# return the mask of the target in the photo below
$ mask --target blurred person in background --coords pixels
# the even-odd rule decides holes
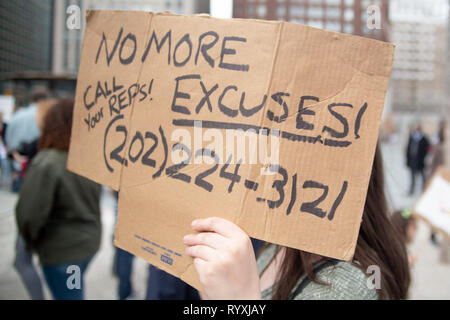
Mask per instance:
[[[118,247],[113,247],[115,248],[113,260],[113,273],[118,279],[118,300],[134,300],[136,296],[133,289],[132,282],[132,274],[134,255]],[[114,210],[115,212],[115,225],[117,221],[118,203],[118,192],[114,190],[115,206]]]
[[[22,177],[23,179],[25,176],[27,167],[31,162],[34,157],[38,152],[38,138],[31,141],[25,141],[21,142],[19,146],[16,150],[20,157],[25,158],[25,165],[23,166]],[[33,125],[37,125],[39,132],[41,132],[43,127],[43,123],[45,116],[47,112],[51,107],[57,103],[57,100],[53,98],[44,98],[39,100],[36,104],[36,108]]]
[[[31,94],[31,104],[25,107],[19,108],[12,116],[6,130],[6,143],[10,151],[10,158],[12,162],[13,174],[12,188],[13,192],[18,192],[23,179],[24,173],[29,160],[27,156],[29,152],[37,152],[37,140],[41,133],[36,120],[38,105],[39,102],[51,98],[51,93],[45,88],[35,88]],[[21,156],[20,151],[25,154]],[[27,146],[23,144],[32,144]]]
[[[409,193],[410,197],[414,194],[415,188],[415,179],[417,174],[421,175],[422,181],[422,190],[425,184],[426,178],[424,170],[425,166],[425,159],[427,155],[429,147],[429,142],[427,138],[423,132],[421,124],[417,124],[413,131],[411,133],[409,137],[406,154],[407,161],[407,165],[410,170],[411,174],[411,181]]]
[[[18,233],[15,248],[15,254],[14,267],[20,276],[31,299],[36,300],[44,300],[44,295],[40,277],[33,263],[33,252],[27,249],[21,236]],[[21,179],[25,178],[28,165],[37,153],[37,139],[30,142],[22,142],[17,149],[12,154],[18,162],[23,163],[22,172],[20,172]],[[43,120],[47,111],[56,103],[57,99],[39,98],[34,99],[38,100],[37,105],[38,105],[35,117],[33,118],[38,127],[39,132],[41,132],[43,128]]]
[[[438,131],[434,140],[431,150],[430,154],[431,160],[428,170],[427,175],[427,180],[433,176],[437,169],[441,166],[445,164],[445,144],[446,124],[444,121],[440,121]]]
[[[19,199],[16,208],[16,220],[18,228],[27,248],[33,250],[38,254],[43,273],[54,299],[84,299],[84,274],[92,258],[99,249],[101,237],[100,206],[99,202],[101,189],[100,185],[66,170],[66,166],[72,125],[73,99],[64,99],[55,104],[47,113],[43,122],[43,132],[39,142],[39,151],[30,166],[20,191]],[[75,277],[70,278],[73,272]]]
[[[406,209],[402,210],[398,210],[394,212],[391,217],[391,221],[396,231],[401,237],[406,245],[411,244],[414,240],[416,233],[417,227],[417,223],[416,219],[412,214],[410,209]],[[408,258],[410,266],[414,265],[417,259],[417,255],[408,251]]]
[[[8,160],[7,157],[7,149],[5,145],[4,136],[5,129],[6,125],[3,121],[3,114],[4,113],[0,112],[0,173],[1,171],[0,178],[0,186],[8,186],[9,184],[10,177],[9,173],[10,173]]]

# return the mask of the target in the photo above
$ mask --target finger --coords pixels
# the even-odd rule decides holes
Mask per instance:
[[[184,244],[187,245],[191,246],[198,245],[205,245],[215,249],[220,249],[225,247],[226,246],[226,242],[229,239],[217,233],[211,232],[202,232],[197,234],[192,234],[186,235],[183,239]]]
[[[199,258],[206,261],[214,261],[216,256],[215,252],[216,250],[208,246],[202,245],[193,245],[195,246],[190,246],[186,247],[185,253],[190,256],[194,258]]]
[[[217,217],[210,217],[212,218],[200,219],[195,220],[191,223],[191,227],[195,230],[199,232],[209,231],[218,233],[225,237],[230,238],[238,234],[245,233],[237,225],[225,219]]]

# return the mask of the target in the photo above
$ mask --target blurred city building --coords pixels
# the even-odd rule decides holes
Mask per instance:
[[[31,71],[45,71],[47,72],[51,70],[51,64],[53,8],[53,1],[49,0],[18,0],[14,1],[0,1],[0,75],[10,72]]]
[[[390,11],[389,41],[396,45],[395,56],[391,79],[392,99],[392,112],[406,112],[419,114],[423,113],[440,115],[445,113],[448,102],[448,91],[446,87],[447,62],[448,24],[448,0],[423,1],[413,0],[391,0]]]
[[[380,19],[380,23],[383,24],[388,20],[388,12],[389,0],[234,0],[233,5],[233,17],[238,18],[247,18],[288,21],[325,29],[383,40],[387,39],[384,26],[382,24],[380,28],[369,28],[367,21],[371,12],[371,6],[376,6]]]
[[[52,71],[56,73],[76,73],[78,69],[81,52],[81,47],[84,30],[84,15],[87,9],[102,10],[134,10],[160,12],[161,11],[169,11],[180,14],[209,13],[209,0],[59,0],[55,2],[54,11],[53,40]],[[67,18],[69,13],[75,13],[76,8],[80,8],[81,18],[81,25],[79,29],[69,29],[66,25]],[[70,6],[77,6],[72,11]]]
[[[53,10],[54,0],[18,0],[16,1],[0,1],[0,94],[14,95],[16,105],[26,105],[28,102],[29,94],[32,87],[36,86],[48,86],[46,81],[41,81],[41,74],[45,74],[44,78],[48,76],[51,72],[52,66],[52,38]],[[31,71],[33,74],[25,74]]]

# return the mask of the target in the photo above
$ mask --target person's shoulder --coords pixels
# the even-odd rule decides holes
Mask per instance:
[[[376,289],[371,287],[368,278],[364,271],[350,262],[343,261],[339,261],[331,264],[321,270],[316,275],[318,280],[326,284],[310,282],[308,286],[305,287],[301,294],[294,298],[295,299],[328,300],[374,300],[378,299]]]
[[[61,151],[54,149],[43,149],[38,152],[32,161],[32,166],[44,169],[50,169],[57,170],[65,167],[67,156],[67,152]]]
[[[330,283],[332,292],[343,299],[356,299],[360,300],[371,299],[379,299],[376,290],[373,286],[367,274],[358,266],[351,262],[344,261],[340,261],[323,271],[328,283]]]

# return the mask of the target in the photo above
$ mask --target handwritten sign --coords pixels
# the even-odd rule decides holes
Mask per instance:
[[[68,164],[70,170],[119,191],[119,212],[114,244],[201,289],[192,260],[184,254],[183,236],[191,232],[190,223],[195,218],[218,216],[234,221],[252,237],[334,258],[349,260],[353,256],[362,216],[394,50],[391,44],[290,23],[252,20],[231,20],[160,13],[117,11],[87,11],[87,22],[77,86],[72,138]]]
[[[440,167],[433,176],[415,206],[413,211],[415,215],[422,219],[432,226],[433,228],[441,231],[445,235],[450,238],[450,171],[444,167]]]

